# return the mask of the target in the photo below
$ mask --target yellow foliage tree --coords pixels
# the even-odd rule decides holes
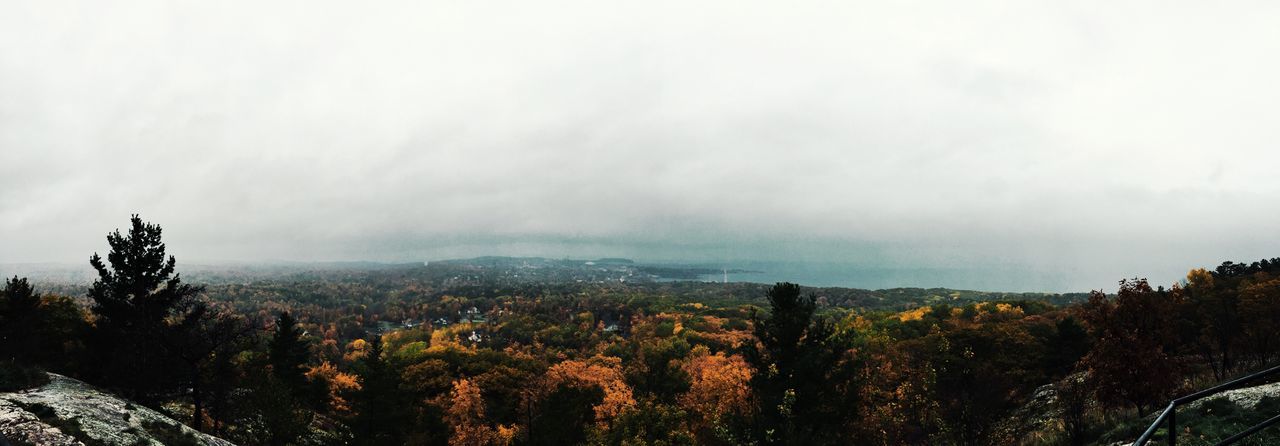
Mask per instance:
[[[680,403],[695,415],[700,428],[708,427],[723,415],[746,415],[750,407],[750,396],[749,385],[752,374],[751,368],[741,356],[737,355],[726,356],[723,352],[711,355],[705,347],[700,346],[694,350],[693,356],[685,367],[691,378],[691,387],[680,399]]]
[[[1189,271],[1186,278],[1189,289],[1190,288],[1194,291],[1200,292],[1212,290],[1214,286],[1214,278],[1210,272],[1203,268],[1198,268]]]
[[[904,311],[898,315],[898,319],[903,322],[922,319],[924,315],[931,311],[931,307],[927,306],[923,306],[910,310]]]
[[[346,347],[346,352],[343,357],[344,361],[349,362],[357,361],[367,355],[369,348],[369,344],[363,339],[357,339],[350,342]]]
[[[498,446],[511,444],[517,432],[515,428],[504,426],[492,427],[485,421],[485,408],[480,387],[467,379],[460,379],[453,382],[453,389],[450,396],[450,404],[446,412],[446,420],[450,425],[453,431],[449,441],[450,446]]]

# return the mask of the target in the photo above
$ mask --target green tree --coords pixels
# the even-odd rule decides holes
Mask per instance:
[[[32,362],[39,346],[35,345],[40,309],[40,295],[36,293],[26,278],[5,279],[5,287],[0,292],[0,359],[13,361]]]
[[[1055,323],[1053,334],[1047,344],[1053,347],[1047,350],[1045,373],[1051,377],[1064,376],[1071,373],[1077,362],[1089,351],[1091,341],[1087,330],[1075,317],[1068,316]]]
[[[243,317],[227,311],[220,311],[207,303],[199,302],[174,326],[174,331],[180,335],[170,341],[175,355],[184,372],[183,384],[190,388],[193,406],[191,428],[203,431],[206,414],[214,421],[213,430],[218,431],[235,381],[233,360],[235,356],[249,346],[254,329]]]
[[[352,428],[356,444],[365,445],[378,445],[401,444],[404,436],[405,416],[409,411],[403,403],[399,372],[383,358],[383,346],[380,336],[374,336],[369,340],[370,349],[358,368],[361,387],[353,402],[356,413]]]
[[[933,386],[929,395],[937,406],[944,444],[975,445],[998,443],[994,430],[996,423],[1016,407],[1021,397],[1040,383],[1040,366],[1043,362],[1042,346],[1024,328],[1013,323],[990,323],[975,327],[931,334],[925,339],[932,348],[927,353],[929,369],[933,370]]]
[[[132,215],[130,231],[123,235],[118,229],[106,237],[111,249],[106,260],[110,266],[96,253],[89,260],[98,275],[87,295],[93,302],[91,309],[97,317],[93,348],[98,357],[103,380],[109,385],[120,388],[131,398],[147,401],[161,391],[174,385],[177,378],[169,366],[172,334],[169,318],[179,316],[183,302],[196,296],[203,288],[182,283],[180,275],[175,272],[176,259],[166,255],[160,226],[144,222],[136,215]]]
[[[584,387],[561,384],[530,409],[530,418],[527,424],[526,439],[525,444],[541,446],[572,444],[582,444],[587,440],[594,417],[592,407],[604,399],[604,391],[597,386]]]
[[[758,346],[747,349],[747,359],[756,369],[752,383],[759,410],[758,428],[761,441],[767,444],[819,444],[846,443],[850,440],[838,434],[841,413],[846,415],[856,411],[856,407],[831,405],[831,398],[841,395],[826,378],[828,373],[839,359],[839,353],[830,342],[832,327],[825,319],[814,319],[816,299],[813,295],[802,297],[799,285],[779,282],[767,294],[771,310],[766,318],[753,311],[751,318]]]
[[[633,365],[627,369],[627,378],[636,393],[655,398],[660,402],[668,404],[673,403],[678,396],[690,388],[690,377],[680,364],[689,354],[692,348],[687,341],[678,337],[670,337],[642,341],[638,348],[638,357],[631,361]]]
[[[1191,270],[1187,276],[1187,286],[1180,290],[1190,314],[1189,322],[1193,324],[1194,336],[1191,343],[1210,366],[1217,380],[1222,380],[1235,368],[1237,339],[1241,336],[1241,317],[1237,286],[1245,273],[1232,273],[1231,262],[1219,267],[1219,272],[1211,273],[1203,269]]]
[[[295,396],[301,396],[306,390],[305,367],[310,355],[309,346],[303,338],[303,331],[295,318],[286,310],[278,315],[272,336],[268,342],[268,356],[273,376],[288,388]]]
[[[587,443],[593,446],[628,446],[635,445],[690,446],[697,444],[693,433],[689,431],[686,422],[688,415],[685,411],[673,406],[650,401],[646,401],[628,409],[621,414],[604,429],[598,428],[592,430]]]
[[[281,446],[297,444],[302,437],[306,435],[314,417],[313,413],[301,405],[288,387],[271,373],[260,369],[252,373],[251,391],[247,399],[247,405],[251,410],[248,419],[240,424],[250,426],[246,431],[250,433],[250,437],[239,439],[241,443]]]

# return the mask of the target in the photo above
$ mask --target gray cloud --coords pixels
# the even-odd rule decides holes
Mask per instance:
[[[918,267],[1022,265],[1033,271],[1059,271],[1061,280],[1045,287],[1086,288],[1130,274],[1171,282],[1189,267],[1227,259],[1253,259],[1280,253],[1280,179],[1275,175],[1280,67],[1279,5],[1264,1],[1212,6],[1193,2],[1074,2],[1070,4],[913,2],[890,5],[820,2],[784,6],[765,2],[542,2],[508,3],[386,2],[362,7],[343,2],[80,2],[16,1],[0,10],[0,262],[77,261],[106,246],[101,236],[136,212],[165,226],[172,250],[194,260],[339,259],[403,260],[477,254],[624,255],[671,259],[821,259]]]

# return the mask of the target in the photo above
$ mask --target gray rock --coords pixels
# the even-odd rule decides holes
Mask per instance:
[[[1223,398],[1226,398],[1233,403],[1245,409],[1252,409],[1259,403],[1262,398],[1272,396],[1280,396],[1280,383],[1271,383],[1257,386],[1237,389],[1226,391],[1210,397],[1190,403],[1184,408],[1193,408],[1197,407],[1206,401]]]
[[[0,400],[0,438],[5,438],[18,444],[24,444],[66,446],[85,446],[81,442],[51,426],[40,421],[37,416],[6,400]]]
[[[85,442],[112,445],[132,446],[145,444],[164,446],[163,438],[183,437],[192,443],[208,446],[236,446],[230,442],[198,432],[158,412],[132,403],[76,380],[55,374],[50,374],[51,382],[38,388],[12,393],[0,393],[0,435],[11,441],[42,445],[69,446],[84,446]]]

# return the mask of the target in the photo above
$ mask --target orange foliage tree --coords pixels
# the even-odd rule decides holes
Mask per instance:
[[[694,350],[694,355],[685,367],[691,378],[690,390],[679,398],[680,403],[695,415],[697,428],[702,429],[709,428],[724,416],[747,416],[751,406],[749,386],[752,374],[750,365],[739,355],[727,356],[722,352],[711,355],[704,346]]]
[[[500,425],[496,427],[490,426],[487,422],[485,416],[485,406],[480,387],[467,379],[460,379],[453,382],[453,389],[450,396],[451,403],[447,410],[445,418],[453,430],[449,440],[450,446],[481,446],[510,445],[516,433],[515,428]]]
[[[305,374],[306,378],[313,383],[323,383],[327,385],[328,392],[327,407],[335,413],[344,416],[350,414],[351,406],[348,397],[354,392],[360,390],[360,384],[354,375],[340,371],[331,363],[324,361],[320,365],[311,367]]]
[[[604,395],[602,401],[592,408],[597,422],[603,424],[635,404],[631,388],[626,384],[619,358],[606,356],[597,356],[584,360],[567,360],[550,367],[545,374],[535,396],[548,394],[561,386],[578,387],[596,387],[602,390]]]

